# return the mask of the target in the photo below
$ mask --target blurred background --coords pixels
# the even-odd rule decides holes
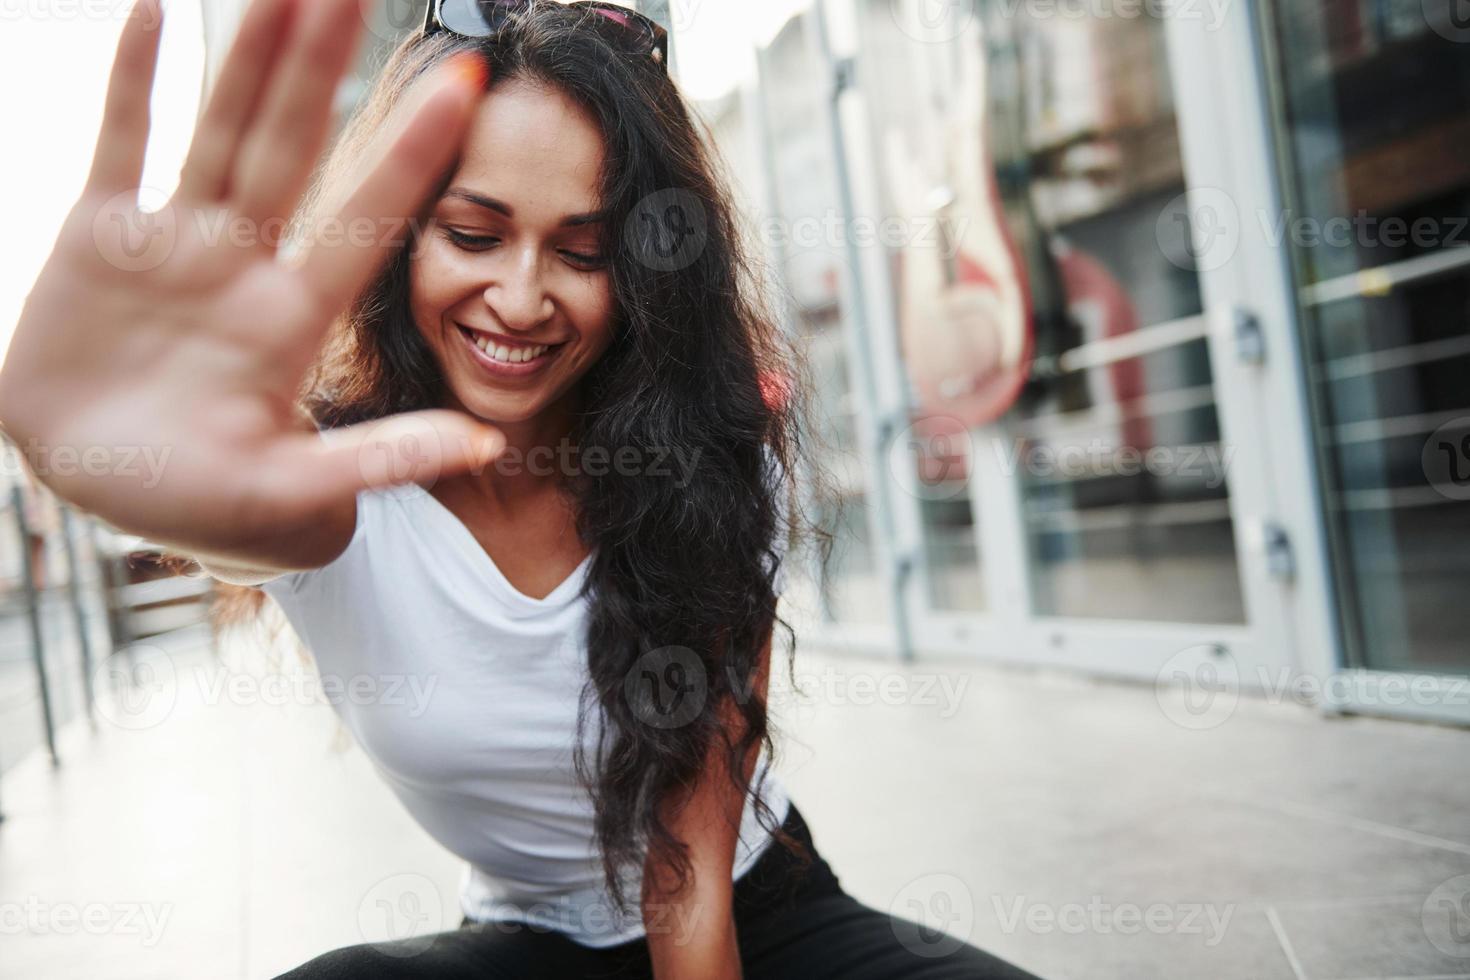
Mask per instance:
[[[845,886],[870,904],[941,927],[1047,978],[1470,978],[1470,652],[1463,605],[1470,579],[1470,6],[1452,0],[661,0],[637,5],[672,29],[675,74],[717,142],[784,327],[810,358],[839,506],[814,500],[838,544],[830,566],[810,566],[784,603],[799,629],[798,679],[775,700],[788,742],[780,768]],[[305,667],[278,653],[270,630],[217,636],[207,618],[213,583],[160,568],[149,542],[117,534],[52,499],[5,446],[0,555],[0,976],[270,976],[332,946],[454,927],[457,865],[415,827],[337,730]],[[35,0],[0,11],[6,152],[0,194],[14,233],[0,238],[0,330],[9,330],[87,169],[124,4]],[[171,192],[208,82],[228,46],[244,0],[174,0],[169,8],[144,196]],[[339,95],[346,114],[395,43],[423,21],[423,0],[363,0],[367,31],[358,73]]]

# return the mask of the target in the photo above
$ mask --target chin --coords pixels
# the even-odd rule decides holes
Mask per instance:
[[[506,398],[488,394],[482,391],[461,395],[459,400],[473,415],[490,424],[507,424],[527,422],[537,417],[542,409],[541,400],[521,397]]]
[[[493,425],[498,422],[529,422],[545,410],[545,399],[537,392],[511,392],[497,391],[489,385],[475,385],[457,386],[453,393],[470,414]]]

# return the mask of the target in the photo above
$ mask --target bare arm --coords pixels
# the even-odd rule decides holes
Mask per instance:
[[[698,977],[710,980],[740,980],[742,974],[733,911],[733,867],[747,792],[759,754],[759,744],[751,748],[746,757],[738,791],[730,781],[724,740],[716,740],[712,745],[700,780],[684,801],[670,801],[668,821],[672,830],[688,847],[694,873],[683,891],[678,889],[670,877],[649,866],[644,869],[643,917],[655,975],[658,980]],[[765,699],[768,688],[771,644],[769,633],[763,646],[753,696]],[[736,706],[727,701],[723,707],[730,739],[737,742],[745,728]]]
[[[256,544],[255,552],[265,557],[258,559],[245,558],[243,550],[230,553],[209,553],[194,548],[190,555],[207,575],[230,585],[257,586],[289,572],[323,567],[342,553],[350,542],[356,523],[356,499],[345,498],[331,506],[321,519],[312,521],[302,528],[281,528],[276,533],[263,536]],[[303,414],[293,426],[303,432],[316,432],[316,425]],[[184,546],[160,540],[165,547],[184,553]]]

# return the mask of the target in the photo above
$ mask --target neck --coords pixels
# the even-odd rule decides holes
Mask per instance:
[[[575,453],[570,450],[574,416],[579,404],[574,391],[533,418],[512,422],[485,419],[507,438],[506,450],[495,463],[459,478],[463,483],[463,488],[497,509],[514,510],[521,504],[559,489],[566,475],[565,464],[568,459],[575,459]]]

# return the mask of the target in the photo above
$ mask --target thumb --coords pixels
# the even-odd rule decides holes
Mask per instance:
[[[306,477],[327,500],[365,489],[378,489],[410,483],[428,487],[439,479],[482,470],[503,452],[507,442],[502,432],[458,411],[437,409],[396,415],[304,437],[315,443],[305,462]]]

